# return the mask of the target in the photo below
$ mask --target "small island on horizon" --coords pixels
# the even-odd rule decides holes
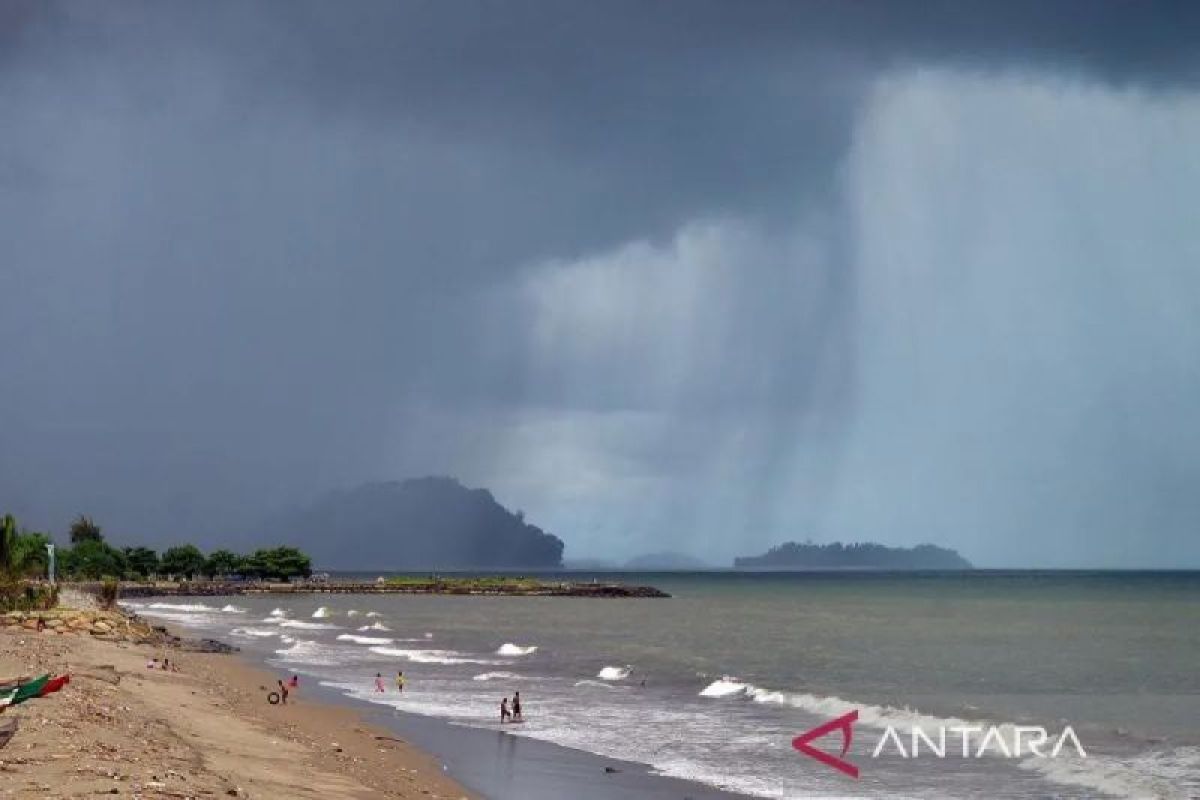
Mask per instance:
[[[870,569],[893,570],[968,570],[975,567],[955,550],[929,544],[920,544],[914,547],[891,547],[871,542],[842,543],[836,542],[825,544],[787,542],[771,548],[763,555],[734,558],[734,569]]]

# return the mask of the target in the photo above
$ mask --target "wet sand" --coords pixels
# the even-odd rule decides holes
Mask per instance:
[[[0,677],[70,671],[72,681],[63,691],[8,709],[0,719],[19,718],[20,731],[0,754],[0,793],[7,797],[72,798],[104,794],[149,798],[229,797],[339,799],[355,798],[463,798],[476,796],[448,777],[437,762],[387,729],[370,725],[352,708],[316,702],[303,685],[286,706],[267,704],[266,693],[278,677],[229,655],[188,653],[76,635],[23,631],[0,633]],[[179,665],[179,673],[145,668],[150,656],[168,657]]]

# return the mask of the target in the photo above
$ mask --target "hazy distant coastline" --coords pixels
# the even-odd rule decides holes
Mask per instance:
[[[916,569],[973,569],[973,565],[954,550],[930,544],[921,544],[911,548],[887,546],[870,542],[843,544],[839,542],[822,544],[788,542],[772,548],[762,555],[734,558],[734,567],[738,569],[886,569],[893,570]]]

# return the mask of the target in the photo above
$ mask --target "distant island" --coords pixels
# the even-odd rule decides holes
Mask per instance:
[[[929,569],[957,570],[974,568],[971,564],[954,550],[927,544],[921,544],[911,548],[891,547],[871,542],[843,544],[839,542],[821,544],[788,542],[772,548],[762,555],[735,558],[734,567],[740,569],[878,569],[910,570]]]
[[[396,482],[369,483],[350,490],[330,493],[306,508],[269,520],[266,532],[282,536],[304,548],[321,568],[337,570],[446,570],[561,569],[564,542],[525,520],[522,512],[505,510],[486,489],[470,489],[450,477],[426,477]]]

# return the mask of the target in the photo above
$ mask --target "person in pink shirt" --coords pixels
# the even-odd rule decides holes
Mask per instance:
[[[375,691],[382,693],[386,692],[386,688],[381,673],[377,673],[375,677]]]

